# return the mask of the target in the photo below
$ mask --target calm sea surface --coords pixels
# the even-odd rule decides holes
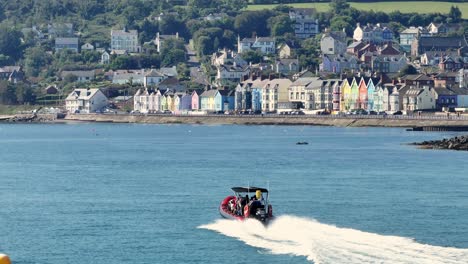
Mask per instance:
[[[16,264],[38,263],[263,263],[351,263],[468,263],[468,152],[420,150],[404,143],[458,135],[454,133],[410,132],[397,128],[351,128],[288,126],[227,126],[94,124],[45,125],[30,124],[18,125],[0,124],[0,252],[7,253]],[[217,207],[233,185],[270,185],[270,196],[277,222],[267,229],[255,222],[239,223],[220,219]],[[310,145],[296,145],[296,141],[308,141]]]

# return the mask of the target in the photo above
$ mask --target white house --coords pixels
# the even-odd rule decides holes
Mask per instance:
[[[316,10],[313,8],[294,8],[289,11],[289,16],[293,24],[294,30],[296,37],[304,39],[312,37],[319,33],[319,23],[317,18],[316,20]]]
[[[225,65],[217,67],[217,73],[216,80],[222,82],[227,80],[239,82],[242,78],[244,76],[249,74],[250,72],[250,67],[243,67],[231,65]]]
[[[238,38],[238,53],[242,53],[246,51],[253,50],[259,50],[264,54],[276,53],[276,38],[266,37],[245,38],[241,40],[239,36]]]
[[[136,30],[126,30],[126,28],[122,29],[124,30],[116,30],[112,29],[111,32],[111,49],[114,50],[124,50],[131,53],[139,53],[141,50],[141,46],[139,45],[138,38],[138,31]]]
[[[428,86],[423,86],[422,88],[416,87],[412,87],[406,91],[403,97],[403,103],[402,101],[403,110],[408,111],[435,109],[436,103],[435,96],[430,87]]]
[[[88,50],[92,51],[93,49],[94,51],[94,47],[93,45],[89,43],[85,43],[85,44],[81,46],[81,51]]]
[[[346,33],[343,31],[339,31],[335,32],[326,32],[322,35],[321,39],[321,43],[320,43],[322,54],[328,54],[332,55],[337,54],[344,54],[346,51],[347,46],[346,39]]]
[[[146,89],[139,89],[136,93],[134,97],[134,111],[138,111],[141,113],[155,113],[163,110],[162,108],[161,101],[161,97],[163,96],[160,90],[156,90],[151,92]]]
[[[92,113],[103,108],[108,105],[108,100],[106,96],[98,89],[76,89],[68,95],[65,101],[66,103],[66,110],[71,113],[77,113],[75,112],[86,113]]]
[[[278,110],[278,103],[288,102],[288,88],[292,83],[289,79],[285,78],[278,79],[268,80],[263,87],[261,97],[262,95],[261,103],[262,107],[262,111],[271,112],[269,111],[274,111]]]
[[[219,66],[229,64],[241,66],[246,66],[248,63],[243,59],[241,55],[233,51],[229,51],[229,50],[224,49],[217,52],[213,53],[211,60],[211,64],[214,66]]]
[[[102,52],[101,57],[101,64],[109,64],[110,62],[110,55],[107,51],[103,51],[105,52]]]

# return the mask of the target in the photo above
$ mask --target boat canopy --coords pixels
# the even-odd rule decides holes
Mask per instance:
[[[237,193],[254,193],[258,190],[259,190],[263,193],[268,193],[268,190],[266,188],[252,187],[232,187],[232,190]]]

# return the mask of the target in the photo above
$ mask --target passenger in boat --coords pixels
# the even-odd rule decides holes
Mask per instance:
[[[230,212],[235,214],[236,213],[236,209],[234,199],[230,199],[232,200],[229,200],[228,207],[230,211]]]
[[[243,208],[242,204],[244,203],[244,198],[240,196],[239,196],[237,200],[236,209],[237,216],[238,215],[242,216],[243,212]]]

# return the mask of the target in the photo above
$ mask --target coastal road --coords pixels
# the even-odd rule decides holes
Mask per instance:
[[[190,70],[191,81],[195,83],[201,84],[204,85],[210,85],[208,76],[202,71],[200,62],[197,56],[196,57],[196,53],[188,44],[186,45],[185,46],[186,52],[188,57],[187,64]]]

